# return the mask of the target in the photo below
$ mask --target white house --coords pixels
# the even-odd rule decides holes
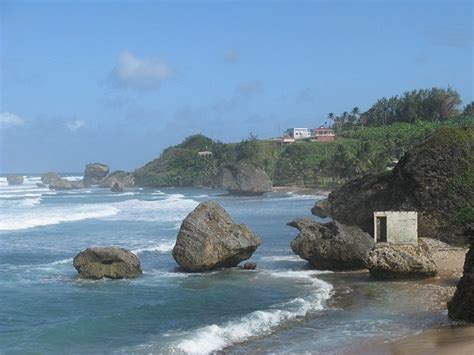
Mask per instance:
[[[375,243],[384,242],[395,244],[411,244],[418,245],[418,233],[417,212],[413,211],[376,211],[374,214],[374,239]]]
[[[283,133],[284,137],[290,137],[296,140],[302,139],[306,139],[311,137],[311,133],[309,129],[305,128],[289,128]]]

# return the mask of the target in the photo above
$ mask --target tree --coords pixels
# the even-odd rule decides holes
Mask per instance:
[[[466,116],[474,116],[474,101],[469,102],[471,103],[466,104],[466,105],[463,110],[463,115]]]
[[[332,126],[334,127],[335,123],[335,117],[334,112],[333,114],[332,112],[328,114],[328,119],[333,122]]]

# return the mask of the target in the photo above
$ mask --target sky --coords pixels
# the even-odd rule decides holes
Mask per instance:
[[[329,112],[340,113],[357,106],[364,112],[378,99],[399,94],[412,89],[449,86],[457,90],[465,103],[473,100],[473,1],[442,0],[302,1],[146,1],[86,0],[79,1],[0,0],[0,173],[82,172],[88,162],[104,162],[114,169],[132,170],[159,156],[163,148],[178,143],[191,134],[201,133],[223,142],[240,141],[251,133],[259,138],[275,137],[288,127],[316,127],[325,123]]]

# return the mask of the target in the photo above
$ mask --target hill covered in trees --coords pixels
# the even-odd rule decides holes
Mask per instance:
[[[338,136],[337,141],[316,143],[304,141],[281,147],[277,142],[266,140],[259,140],[252,136],[238,143],[221,143],[199,134],[188,137],[181,144],[165,149],[160,156],[134,172],[136,183],[140,186],[152,187],[169,186],[212,186],[215,178],[223,167],[231,167],[238,163],[247,163],[265,169],[275,185],[298,185],[332,187],[366,174],[383,171],[415,145],[420,143],[436,130],[445,127],[474,127],[473,103],[466,105],[463,110],[459,109],[461,102],[457,91],[433,88],[426,90],[417,90],[387,99],[383,98],[379,100],[366,112],[360,114],[357,107],[352,110],[350,114],[344,113],[340,116],[329,114],[333,119]]]

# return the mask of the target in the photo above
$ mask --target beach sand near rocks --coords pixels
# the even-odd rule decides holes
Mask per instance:
[[[474,325],[463,324],[449,321],[446,310],[446,324],[427,330],[415,335],[406,337],[392,341],[372,344],[355,350],[357,353],[372,354],[465,354],[474,355]],[[436,277],[419,281],[414,281],[426,287],[427,293],[427,302],[430,302],[433,309],[443,310],[447,309],[446,302],[450,300],[455,291],[457,283],[462,275],[463,267],[467,248],[456,247],[450,246],[440,241],[429,239],[424,239],[428,244],[432,252],[438,267],[438,273]]]
[[[274,192],[287,192],[296,194],[301,195],[307,195],[324,196],[328,196],[329,194],[332,190],[318,187],[313,187],[291,186],[274,186],[273,189]]]

